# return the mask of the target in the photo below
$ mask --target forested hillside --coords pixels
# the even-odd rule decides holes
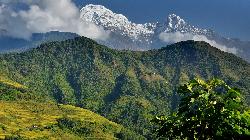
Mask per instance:
[[[12,80],[32,90],[32,95],[37,97],[37,100],[50,101],[62,104],[69,104],[88,109],[128,128],[142,135],[149,137],[151,126],[149,122],[155,115],[168,114],[170,110],[175,109],[179,99],[176,93],[177,87],[195,77],[199,77],[205,80],[215,77],[222,79],[231,86],[238,87],[246,94],[250,92],[250,65],[241,59],[231,54],[223,52],[215,48],[204,42],[199,42],[189,41],[177,43],[158,50],[153,50],[144,52],[122,51],[113,50],[98,44],[94,41],[83,37],[79,37],[74,39],[60,42],[54,42],[43,44],[39,47],[26,52],[0,55],[0,73]],[[245,97],[246,101],[250,102],[250,98]]]

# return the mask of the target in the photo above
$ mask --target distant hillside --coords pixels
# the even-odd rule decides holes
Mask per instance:
[[[121,139],[132,138],[142,139],[142,137],[135,135],[131,132],[120,125],[117,124],[108,120],[103,117],[85,109],[80,108],[68,105],[57,105],[50,103],[21,102],[12,102],[0,101],[0,139],[72,139],[76,140],[89,139],[109,139],[109,140],[121,138]]]
[[[241,59],[231,54],[223,52],[211,46],[207,43],[190,41],[182,42],[171,45],[158,50],[153,50],[144,52],[122,51],[113,50],[98,44],[95,41],[82,37],[77,38],[60,42],[54,42],[43,44],[39,47],[23,53],[6,54],[0,56],[0,64],[1,72],[6,74],[11,79],[28,87],[33,90],[36,96],[42,96],[44,99],[54,101],[63,104],[71,104],[85,108],[100,114],[113,121],[121,124],[141,134],[150,138],[151,134],[150,121],[154,115],[168,114],[170,110],[175,109],[179,99],[175,89],[180,85],[195,77],[199,77],[206,80],[215,77],[225,80],[228,84],[234,87],[238,87],[246,94],[250,92],[250,65]],[[250,97],[245,99],[250,102]]]
[[[11,37],[3,35],[0,35],[0,53],[13,52],[18,52],[23,51],[28,49],[33,48],[43,43],[53,41],[61,41],[69,39],[72,39],[79,36],[77,34],[73,33],[62,32],[52,31],[53,32],[43,33],[36,33],[32,34],[32,37],[28,40],[16,38]]]

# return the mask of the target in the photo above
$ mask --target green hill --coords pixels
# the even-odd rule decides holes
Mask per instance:
[[[41,97],[39,100],[56,102],[62,104],[70,104],[85,108],[102,115],[107,118],[145,136],[150,137],[151,130],[149,121],[156,115],[168,114],[171,109],[175,109],[179,99],[175,89],[180,85],[195,77],[199,77],[205,80],[217,77],[225,81],[230,85],[234,87],[238,87],[245,93],[249,93],[250,89],[250,65],[241,59],[231,54],[223,52],[215,48],[204,42],[187,41],[171,45],[158,50],[154,50],[143,52],[119,51],[110,49],[84,37],[80,37],[75,39],[59,42],[55,42],[44,44],[37,48],[23,53],[0,55],[0,63],[1,73],[6,74],[9,78],[30,88],[33,92],[35,96]],[[248,97],[246,101],[250,101]]]

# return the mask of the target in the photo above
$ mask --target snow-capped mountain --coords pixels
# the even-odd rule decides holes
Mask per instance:
[[[156,23],[137,24],[130,21],[123,15],[114,13],[110,10],[100,5],[95,5],[89,4],[91,5],[87,5],[81,9],[81,20],[89,22],[94,23],[99,26],[101,26],[106,30],[112,31],[111,32],[111,36],[109,40],[105,42],[101,42],[106,45],[110,46],[113,48],[120,49],[124,49],[141,50],[150,49],[150,47],[147,47],[152,43],[151,39],[155,32],[154,32],[156,28]],[[140,46],[141,43],[144,46]]]
[[[174,32],[189,33],[203,35],[205,34],[209,36],[213,34],[214,33],[210,30],[204,29],[200,29],[190,25],[187,23],[180,17],[174,14],[169,15],[166,23],[153,23],[137,24],[130,21],[123,15],[114,13],[110,10],[104,7],[105,6],[97,5],[96,5],[91,4],[87,5],[81,9],[81,19],[88,22],[94,23],[97,25],[104,27],[105,30],[109,30],[114,33],[130,38],[133,42],[139,42],[143,43],[147,42],[149,44],[153,43],[152,37],[162,32]]]
[[[209,36],[213,35],[213,31],[212,30],[202,29],[196,27],[189,24],[183,19],[181,17],[174,14],[172,14],[168,16],[167,24],[167,28],[166,28],[165,32],[178,32],[176,31],[183,33],[190,33],[200,35],[204,35]]]
[[[105,30],[109,31],[109,38],[105,40],[95,40],[99,43],[110,47],[116,49],[121,49],[138,50],[143,51],[151,49],[157,49],[165,46],[168,44],[173,43],[184,40],[190,40],[205,41],[209,43],[213,46],[225,51],[233,53],[242,58],[250,62],[250,42],[242,41],[235,39],[226,38],[218,34],[212,30],[206,29],[201,29],[191,25],[178,15],[171,14],[167,17],[165,22],[148,23],[142,24],[137,24],[132,22],[126,17],[124,15],[115,13],[101,5],[96,5],[90,4],[83,7],[80,11],[80,17],[84,22],[90,22],[102,27]],[[31,40],[27,40],[14,38],[7,36],[6,37],[7,31],[3,29],[0,29],[0,53],[5,52],[16,50],[25,50],[36,46],[45,41],[50,41],[66,39],[74,38],[77,34],[63,33],[58,33],[54,32],[50,33],[41,33],[32,35]],[[33,36],[39,36],[34,38]]]
[[[106,30],[111,31],[110,36],[107,40],[103,41],[97,40],[100,44],[106,45],[112,48],[119,49],[142,50],[147,50],[151,49],[160,48],[174,42],[167,42],[159,38],[160,34],[164,33],[168,34],[175,33],[180,33],[178,34],[185,37],[182,39],[194,40],[198,38],[198,41],[206,41],[212,45],[224,51],[231,50],[235,50],[227,52],[232,52],[250,62],[250,42],[237,41],[234,39],[229,39],[221,36],[216,33],[212,30],[208,29],[201,29],[196,27],[189,24],[183,19],[179,16],[172,14],[168,16],[166,21],[161,23],[159,22],[153,23],[137,24],[130,21],[124,15],[115,13],[101,5],[96,5],[90,4],[83,7],[80,11],[80,18],[84,21],[90,22],[102,27]]]
[[[106,29],[112,31],[119,32],[123,35],[124,35],[128,36],[136,40],[140,39],[141,36],[145,37],[152,36],[150,35],[154,34],[155,24],[137,24],[133,23],[127,19],[124,15],[120,14],[113,13],[112,11],[108,9],[103,6],[99,5],[87,5],[87,6],[81,9],[81,18],[86,21],[95,23],[96,25],[100,25],[104,27]]]

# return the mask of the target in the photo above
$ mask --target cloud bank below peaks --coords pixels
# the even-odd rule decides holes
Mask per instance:
[[[237,49],[235,48],[230,48],[224,45],[219,44],[215,41],[213,40],[209,40],[206,36],[202,35],[196,35],[189,33],[182,33],[178,31],[179,32],[169,33],[164,32],[160,33],[159,37],[160,39],[161,40],[168,43],[176,43],[182,41],[192,40],[197,41],[204,41],[210,44],[210,45],[215,47],[225,52],[234,53],[232,54],[237,54]]]
[[[104,30],[103,28],[91,23],[80,20],[80,11],[71,0],[38,0],[34,1],[28,0],[22,0],[18,2],[14,0],[15,1],[9,2],[7,1],[0,3],[0,30],[6,30],[9,36],[20,38],[29,39],[33,33],[43,33],[51,31],[71,32],[94,39],[99,40],[106,40],[109,36],[109,32]],[[16,7],[21,4],[25,5],[26,8],[22,8],[18,9]]]

